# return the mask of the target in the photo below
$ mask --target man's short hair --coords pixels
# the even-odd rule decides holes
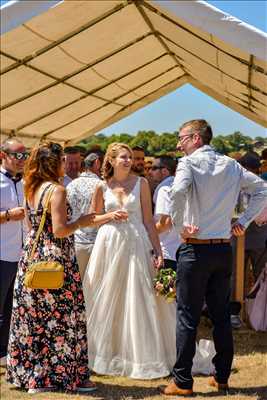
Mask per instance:
[[[89,155],[93,153],[97,155],[100,160],[100,161],[104,161],[103,160],[105,153],[100,147],[94,146],[93,147],[87,150],[85,154],[85,158]]]
[[[140,146],[136,146],[132,147],[132,150],[135,151],[140,151],[145,152],[143,148]]]
[[[179,129],[179,131],[180,131],[185,128],[189,127],[192,134],[197,134],[201,137],[203,144],[210,144],[211,141],[213,136],[212,129],[211,127],[206,120],[202,119],[195,119],[197,120],[192,120],[184,123]]]
[[[84,160],[84,165],[86,169],[92,167],[95,161],[95,160],[99,159],[99,156],[95,153],[90,153]]]
[[[251,169],[255,170],[259,169],[261,165],[260,158],[253,155],[254,154],[246,153],[239,159],[238,160],[238,161],[243,167],[247,169]]]
[[[177,161],[172,157],[167,155],[163,155],[155,158],[157,160],[159,160],[161,166],[165,167],[169,171],[171,175],[174,175],[176,171]]]
[[[261,159],[263,160],[267,160],[267,148],[266,148],[262,150],[261,155]]]
[[[69,147],[65,147],[64,150],[64,154],[73,154],[80,153],[81,155],[81,148],[77,146],[67,146]]]

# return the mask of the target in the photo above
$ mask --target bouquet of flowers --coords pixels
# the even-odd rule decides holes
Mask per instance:
[[[157,275],[154,279],[153,281],[157,296],[161,295],[162,296],[170,303],[175,300],[176,296],[176,272],[174,271],[170,268],[165,268],[167,269],[161,268],[163,269],[160,269]]]

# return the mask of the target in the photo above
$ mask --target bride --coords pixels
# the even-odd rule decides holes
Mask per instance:
[[[156,296],[153,287],[153,278],[157,268],[161,268],[163,261],[162,254],[152,215],[150,191],[148,183],[145,178],[141,178],[131,174],[133,152],[127,145],[120,143],[113,143],[108,148],[103,165],[104,180],[97,188],[92,201],[92,211],[96,212],[95,222],[103,223],[99,229],[94,248],[84,278],[84,293],[86,302],[90,368],[99,374],[120,375],[138,379],[152,379],[169,375],[175,360],[175,306]]]

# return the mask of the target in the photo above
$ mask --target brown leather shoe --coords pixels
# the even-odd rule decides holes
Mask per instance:
[[[193,395],[193,390],[191,389],[183,389],[178,387],[174,381],[171,381],[167,386],[161,389],[162,393],[166,395],[174,395],[189,396]]]
[[[211,386],[217,388],[218,391],[225,391],[229,389],[228,383],[225,383],[223,384],[216,381],[215,377],[211,377],[213,378],[210,378],[209,382],[209,386]]]

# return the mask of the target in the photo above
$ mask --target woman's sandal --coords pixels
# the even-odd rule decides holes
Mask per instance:
[[[51,387],[35,388],[28,389],[28,394],[36,394],[46,392],[53,392],[57,390],[57,387],[53,386]]]
[[[82,386],[77,387],[77,392],[80,393],[92,392],[98,389],[97,388],[97,387],[95,383],[89,380],[90,381],[86,381],[83,385],[82,383]]]

